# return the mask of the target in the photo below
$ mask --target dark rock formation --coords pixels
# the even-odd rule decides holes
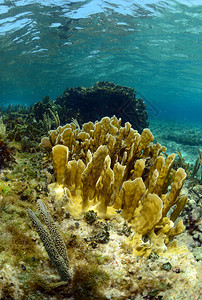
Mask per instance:
[[[102,117],[107,116],[111,117],[114,115],[118,118],[122,118],[122,125],[126,122],[130,122],[133,128],[137,129],[140,133],[144,128],[148,127],[148,121],[147,123],[148,116],[145,110],[145,105],[142,99],[136,99],[135,90],[130,87],[126,87],[109,82],[96,82],[92,87],[84,88],[86,87],[67,88],[61,96],[56,99],[55,104],[60,106],[58,113],[60,118],[61,124],[65,124],[71,122],[72,118],[76,118],[80,125],[86,122],[100,120]]]

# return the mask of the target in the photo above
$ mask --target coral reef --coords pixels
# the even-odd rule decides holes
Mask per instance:
[[[20,106],[10,106],[6,109],[3,110],[4,118],[4,124],[0,120],[0,131],[4,130],[2,124],[7,127],[7,139],[13,142],[18,142],[13,144],[15,145],[13,146],[20,145],[22,151],[37,152],[39,149],[38,145],[40,141],[42,136],[46,134],[51,128],[55,128],[60,125],[60,121],[54,104],[52,100],[47,96],[42,99],[44,100],[35,103],[32,107]]]
[[[18,148],[18,150],[24,151],[35,152],[39,150],[38,143],[40,140],[42,135],[43,135],[47,132],[44,125],[42,121],[41,122],[37,122],[32,114],[26,114],[28,113],[20,114],[6,111],[4,121],[5,122],[7,129],[7,139],[10,140],[13,145],[13,146]]]
[[[31,110],[35,117],[37,121],[42,120],[43,118],[44,113],[48,113],[48,110],[51,109],[52,109],[53,103],[53,102],[50,98],[49,96],[45,96],[42,100],[34,104]]]
[[[93,122],[107,115],[111,118],[114,114],[119,118],[121,118],[123,123],[127,121],[131,123],[132,126],[140,132],[149,125],[147,121],[148,117],[143,100],[136,98],[136,93],[133,88],[117,85],[111,82],[102,82],[98,81],[91,87],[85,87],[67,88],[62,95],[55,99],[55,104],[61,107],[57,109],[62,125],[72,121],[72,117],[77,119],[80,124],[90,121]]]
[[[141,135],[127,123],[122,128],[119,120],[115,117],[105,117],[99,122],[94,123],[90,122],[83,125],[82,129],[78,130],[73,122],[48,133],[49,137],[42,138],[41,146],[52,145],[53,161],[56,177],[56,183],[49,184],[49,189],[55,196],[56,201],[60,201],[63,208],[67,210],[76,218],[89,209],[95,210],[100,218],[108,219],[114,217],[125,220],[131,225],[134,233],[132,238],[129,242],[135,255],[150,255],[151,251],[159,253],[164,251],[174,236],[183,232],[184,228],[181,220],[174,224],[180,212],[186,203],[187,197],[180,194],[186,175],[185,171],[181,168],[176,171],[172,170],[175,154],[169,155],[166,160],[162,154],[166,149],[159,144],[152,145],[153,137],[149,129],[144,129]],[[169,193],[166,192],[171,182],[172,184]],[[175,207],[170,216],[170,211],[173,206]]]
[[[56,125],[56,127],[60,125],[59,122],[60,124],[59,118],[56,110],[60,108],[51,100],[49,96],[46,96],[42,99],[43,100],[36,103],[31,107],[31,111],[35,118],[37,122],[43,120],[44,120],[45,124],[47,121],[44,119],[49,118],[49,115],[51,115]],[[51,123],[50,126],[52,125],[51,119],[48,121]],[[50,127],[49,131],[51,129]]]
[[[1,108],[4,119],[4,124],[0,118],[0,135],[5,134],[5,128],[7,128],[7,138],[13,142],[18,142],[22,151],[37,152],[39,149],[38,144],[40,141],[42,136],[46,135],[49,130],[56,128],[61,124],[74,120],[78,125],[90,120],[94,121],[99,118],[107,114],[112,115],[116,114],[118,117],[122,117],[124,123],[127,119],[140,133],[145,127],[148,127],[148,116],[145,109],[145,105],[142,99],[136,99],[134,88],[125,87],[108,82],[97,82],[93,87],[87,88],[67,88],[63,94],[54,101],[51,100],[49,96],[45,96],[42,100],[29,107],[18,105],[15,106],[11,105],[6,109]]]
[[[122,128],[120,120],[113,118],[103,118],[100,122],[84,124],[80,129],[76,120],[69,124],[49,132],[49,136],[43,138],[41,143],[47,151],[39,147],[30,134],[30,141],[35,151],[22,151],[21,141],[13,141],[8,143],[16,148],[14,156],[17,163],[7,165],[0,172],[0,299],[24,300],[51,299],[88,300],[97,299],[101,300],[146,299],[196,299],[200,294],[199,270],[201,233],[200,210],[201,186],[196,184],[198,178],[189,177],[183,186],[185,174],[182,168],[173,170],[172,166],[174,155],[167,155],[164,148],[159,144],[152,144],[153,136],[148,128],[140,134],[127,123]],[[68,282],[62,281],[64,272],[60,273],[60,263],[54,265],[60,249],[66,249]],[[27,210],[36,228],[42,235],[43,244],[28,217]],[[184,227],[182,221],[178,219],[179,214],[188,229],[180,235]],[[24,107],[19,107],[21,113],[29,114]],[[6,134],[13,130],[7,122]],[[52,240],[54,251],[49,252]],[[58,241],[58,231],[58,227],[61,234]],[[188,204],[182,209],[187,200],[188,194]],[[10,113],[15,113],[13,106]],[[24,121],[20,116],[19,122]],[[39,230],[40,218],[42,221]],[[44,246],[48,249],[47,253]]]

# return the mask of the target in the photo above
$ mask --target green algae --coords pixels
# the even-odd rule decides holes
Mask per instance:
[[[172,269],[172,265],[168,262],[163,264],[162,263],[161,270],[171,271],[170,270]]]
[[[7,184],[7,183],[0,181],[0,194],[3,195],[9,195],[10,193],[10,189],[8,185]]]
[[[98,268],[97,269],[97,265],[89,265],[87,269],[85,265],[84,266],[80,266],[76,269],[72,282],[72,291],[75,296],[75,299],[88,299],[85,297],[89,297],[89,299],[102,299],[101,292],[100,294],[101,288],[101,287],[108,283],[109,279],[109,275],[104,271]]]
[[[84,213],[84,220],[89,224],[93,224],[96,220],[97,222],[97,212],[92,211],[94,210],[89,210],[89,211]]]
[[[93,258],[94,256],[95,262],[96,263],[99,265],[103,265],[111,260],[111,256],[110,258],[109,256],[98,253],[96,253],[92,254]]]

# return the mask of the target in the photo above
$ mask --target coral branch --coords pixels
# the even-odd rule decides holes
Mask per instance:
[[[57,228],[57,227],[52,218],[44,203],[40,200],[39,199],[38,203],[40,211],[41,211],[42,217],[47,226],[49,230],[49,233],[48,231],[38,218],[31,209],[28,209],[28,215],[32,222],[32,223],[40,237],[47,252],[51,260],[55,266],[59,274],[62,281],[69,281],[70,277],[69,270],[69,261],[65,244]]]

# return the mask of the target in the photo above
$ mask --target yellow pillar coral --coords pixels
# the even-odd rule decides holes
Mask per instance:
[[[120,191],[119,196],[120,207],[123,206],[123,215],[126,220],[130,220],[133,216],[134,212],[138,205],[139,201],[145,192],[146,189],[144,184],[142,178],[139,177],[132,181],[126,181],[124,182]]]
[[[113,205],[114,208],[117,209],[121,208],[121,204],[119,200],[119,191],[123,183],[123,178],[125,173],[125,169],[126,167],[122,165],[118,162],[114,165],[113,169],[114,177],[113,191],[111,196],[111,200],[109,205]]]
[[[100,146],[96,151],[93,156],[91,161],[88,164],[81,175],[81,179],[83,184],[83,209],[86,210],[89,204],[89,200],[93,199],[95,195],[95,186],[101,174],[104,164],[105,157],[107,156],[108,152],[108,150],[106,146]]]
[[[50,192],[54,195],[57,200],[60,199],[63,195],[64,191],[63,186],[64,188],[64,182],[66,177],[67,167],[67,163],[68,159],[69,151],[68,147],[61,145],[57,145],[52,148],[53,160],[53,164],[56,177],[56,183],[50,184],[49,187]]]
[[[154,138],[151,132],[147,127],[146,129],[144,129],[141,135],[141,139],[139,145],[138,144],[137,156],[138,156],[143,152],[141,151],[145,151],[145,150],[154,139]]]
[[[71,128],[66,128],[61,134],[61,143],[69,148],[70,152],[74,144],[74,138],[73,133]]]
[[[182,232],[184,228],[181,221],[175,226],[174,222],[188,199],[180,194],[186,175],[185,171],[180,167],[175,173],[171,168],[175,158],[174,153],[166,157],[161,152],[165,152],[166,148],[157,143],[156,145],[151,144],[154,138],[149,129],[144,129],[141,135],[127,122],[123,128],[120,121],[115,117],[106,117],[94,123],[90,122],[85,124],[79,130],[73,123],[58,127],[55,131],[49,131],[49,144],[47,139],[45,144],[56,145],[52,148],[54,169],[56,174],[56,183],[49,185],[50,190],[57,191],[56,200],[63,195],[66,200],[66,208],[73,216],[78,217],[90,207],[95,210],[100,218],[106,218],[113,217],[120,221],[126,220],[133,229],[133,237],[127,241],[133,246],[135,255],[148,255],[151,251],[156,249],[159,253],[166,250],[167,245],[172,237]],[[173,205],[177,205],[170,217],[166,216]],[[171,191],[167,194],[167,188],[171,184]],[[148,236],[148,241],[144,242],[144,235]],[[59,186],[61,193],[57,193]]]
[[[174,153],[170,155],[167,158],[165,163],[159,171],[159,175],[157,180],[156,187],[153,192],[160,196],[165,192],[165,190],[167,183],[168,177],[173,163],[175,158],[175,154]]]
[[[58,185],[62,185],[64,181],[66,174],[67,161],[68,161],[69,150],[68,147],[61,145],[57,145],[52,148],[53,160],[53,164],[56,176],[56,181]]]
[[[186,195],[182,195],[178,196],[178,197],[176,201],[177,204],[175,208],[170,217],[170,218],[174,223],[175,221],[178,217],[180,213],[186,204],[188,199],[188,196]]]
[[[100,218],[106,218],[107,216],[107,207],[109,206],[112,193],[112,189],[114,178],[114,174],[111,168],[110,167],[111,160],[108,154],[105,159],[103,169],[100,176],[97,181],[95,187],[96,193],[95,198],[97,203],[98,200],[98,204],[94,207],[92,208],[93,210],[98,212]]]
[[[134,231],[140,234],[144,235],[151,231],[160,220],[162,217],[162,210],[163,204],[161,199],[157,195],[148,193],[146,196],[142,201],[140,205],[137,210],[134,214],[134,219],[131,221]]]
[[[174,181],[172,185],[171,190],[167,196],[165,197],[163,209],[162,215],[165,216],[169,210],[176,202],[178,196],[181,190],[185,180],[186,176],[186,172],[181,168],[179,168],[175,174],[175,176]]]
[[[143,172],[145,168],[145,159],[140,159],[136,160],[134,167],[134,171],[133,176],[134,179],[142,176]]]

